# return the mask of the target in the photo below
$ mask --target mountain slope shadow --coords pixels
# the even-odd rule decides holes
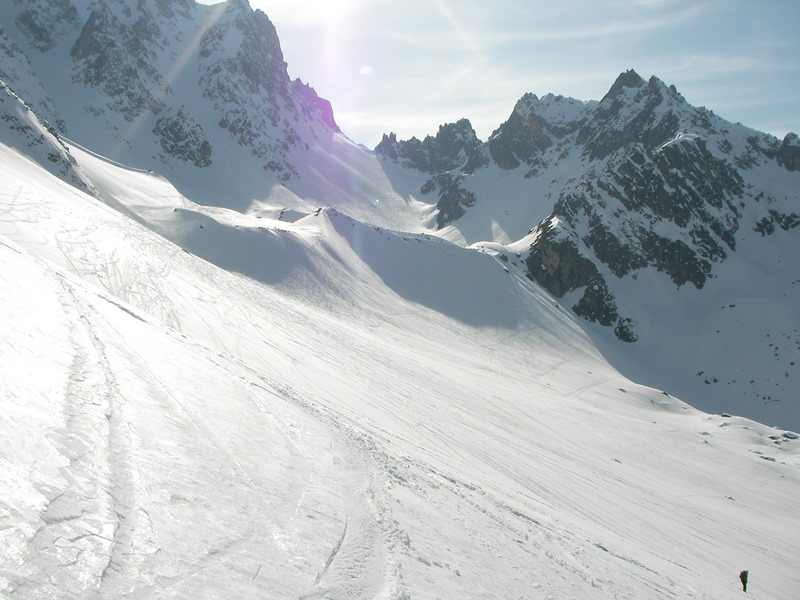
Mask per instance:
[[[312,279],[320,279],[324,277],[308,254],[307,244],[294,232],[263,227],[255,228],[239,227],[221,222],[206,214],[176,207],[168,228],[162,226],[158,228],[161,233],[187,251],[223,269],[236,272],[250,278],[269,285],[291,284],[301,273],[309,274]]]
[[[343,264],[354,270],[358,268],[357,263],[365,266],[396,294],[408,301],[421,305],[473,327],[492,327],[513,329],[518,326],[523,305],[522,295],[525,293],[499,262],[491,256],[460,247],[432,236],[400,233],[364,224],[333,209],[324,209],[318,216],[325,219],[330,253]]]

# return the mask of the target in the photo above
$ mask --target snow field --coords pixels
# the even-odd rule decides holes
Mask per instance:
[[[81,164],[103,194],[137,215],[135,220],[56,180],[5,147],[0,155],[0,274],[6,291],[0,300],[6,325],[2,338],[2,474],[7,491],[0,499],[0,534],[7,550],[0,561],[0,589],[11,598],[288,598],[737,598],[739,569],[749,568],[754,598],[789,597],[798,584],[800,445],[782,432],[745,419],[700,413],[674,397],[633,383],[611,367],[566,310],[492,258],[423,236],[374,228],[327,209],[291,225],[194,206],[153,175],[120,171],[104,180],[98,173],[109,167],[82,157]]]

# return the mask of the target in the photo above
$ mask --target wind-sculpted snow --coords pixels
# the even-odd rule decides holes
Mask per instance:
[[[747,567],[754,597],[789,597],[799,583],[794,561],[800,547],[795,500],[800,492],[800,445],[795,434],[736,417],[700,413],[666,393],[634,384],[608,365],[572,316],[541,290],[506,272],[496,258],[437,241],[367,226],[331,209],[289,223],[192,205],[161,177],[120,167],[75,151],[103,201],[66,185],[14,150],[0,146],[0,309],[6,321],[0,340],[0,456],[3,493],[0,497],[0,591],[10,598],[486,598],[728,597],[740,593],[737,573]],[[474,274],[474,289],[518,309],[513,329],[497,322],[490,306],[467,303],[472,317],[463,319],[408,293],[408,271],[391,281],[391,272],[418,261]],[[431,295],[455,275],[419,272],[417,285]],[[261,262],[292,265],[291,271],[269,280],[248,269]],[[201,256],[239,261],[240,269],[216,266]]]
[[[509,276],[509,272],[496,258],[475,253],[428,235],[410,235],[365,225],[332,209],[319,214],[326,222],[322,228],[326,235],[326,250],[361,277],[375,278],[396,294],[409,302],[426,307],[471,326],[515,329],[518,325],[531,290],[518,278]]]

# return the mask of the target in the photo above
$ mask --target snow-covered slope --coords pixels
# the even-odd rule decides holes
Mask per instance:
[[[749,568],[752,597],[789,597],[798,586],[800,446],[794,434],[735,417],[703,414],[660,391],[635,384],[611,368],[573,317],[542,290],[494,258],[435,239],[364,225],[330,209],[290,223],[195,205],[159,176],[125,169],[75,150],[78,163],[97,188],[98,199],[62,181],[16,150],[3,145],[0,149],[0,276],[3,280],[2,391],[0,590],[10,598],[288,598],[578,598],[735,597],[739,592],[738,571]]]

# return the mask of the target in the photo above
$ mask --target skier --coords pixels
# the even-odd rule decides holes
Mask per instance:
[[[748,574],[748,570],[744,570],[740,572],[739,577],[743,587],[743,591],[747,593]]]

